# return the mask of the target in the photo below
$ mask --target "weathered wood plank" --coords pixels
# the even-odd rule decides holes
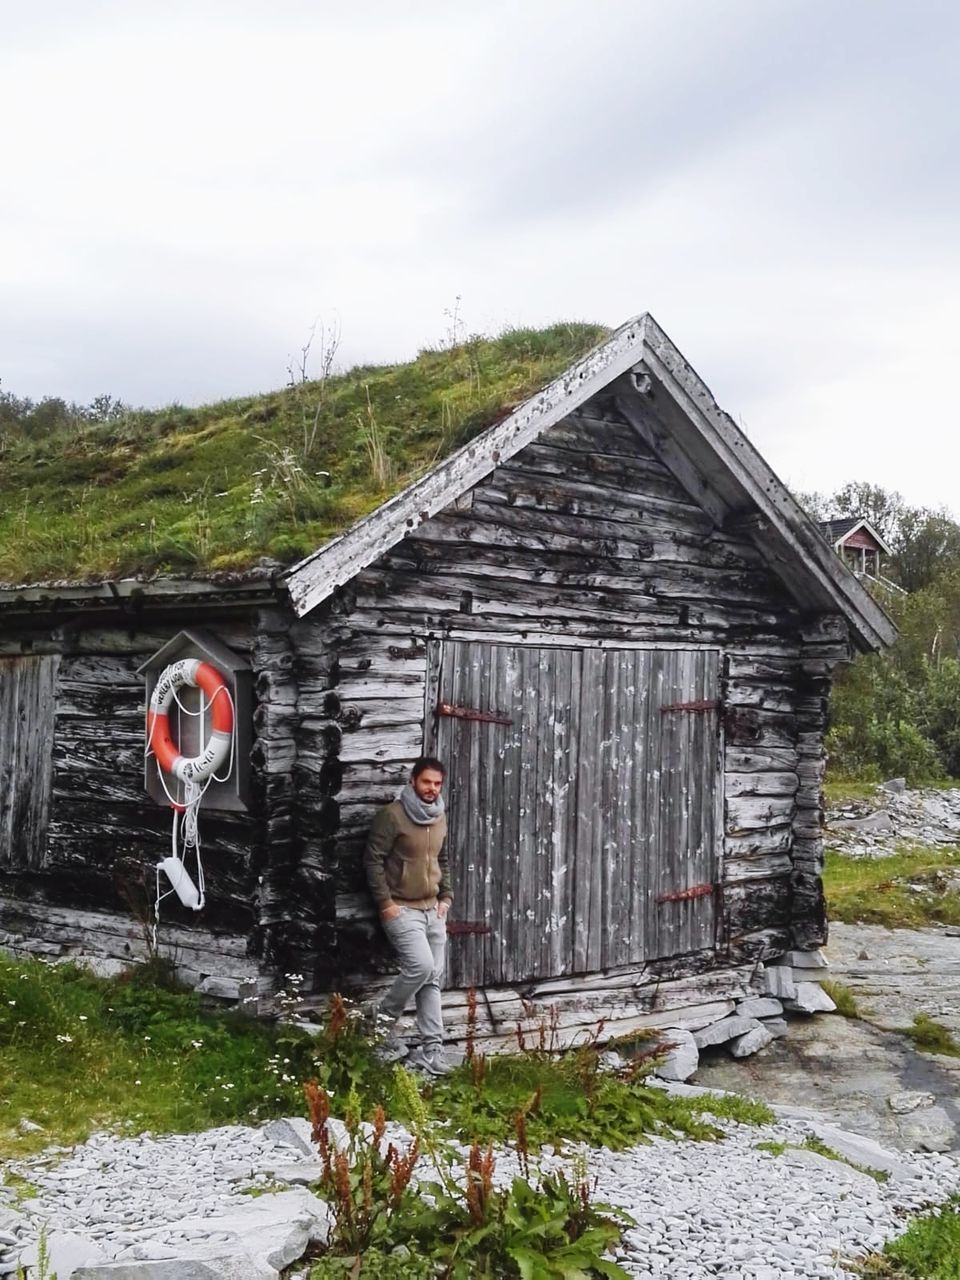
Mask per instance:
[[[52,747],[54,728],[56,678],[60,659],[56,656],[30,656],[19,658],[0,658],[0,868],[39,868],[45,861],[52,783]]]

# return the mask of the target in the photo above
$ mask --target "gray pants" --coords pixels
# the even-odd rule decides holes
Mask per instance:
[[[441,996],[446,944],[446,920],[434,909],[426,910],[402,906],[400,916],[381,922],[400,962],[400,972],[380,1004],[380,1012],[393,1020],[399,1018],[411,997],[415,997],[417,1029],[423,1048],[434,1048],[442,1043],[443,1033]]]

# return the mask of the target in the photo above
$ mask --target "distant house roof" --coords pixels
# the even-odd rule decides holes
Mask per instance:
[[[848,538],[857,533],[864,533],[874,540],[879,550],[889,555],[893,553],[872,524],[864,518],[858,517],[832,518],[828,521],[820,522],[818,526],[826,539],[838,552],[840,547]]]
[[[871,651],[893,643],[896,631],[890,619],[823,539],[819,530],[715,398],[649,313],[628,322],[542,390],[344,533],[292,567],[284,577],[296,612],[303,616],[433,515],[450,505],[495,469],[596,394],[613,395],[620,413],[658,454],[686,490],[720,526],[745,532],[797,602],[812,612],[838,612],[846,618],[858,648]],[[655,407],[657,425],[652,430],[643,409],[648,403]]]

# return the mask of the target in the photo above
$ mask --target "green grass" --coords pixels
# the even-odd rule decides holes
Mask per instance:
[[[819,984],[823,990],[834,1002],[836,1006],[836,1012],[841,1016],[853,1019],[858,1019],[862,1017],[862,1012],[855,995],[851,989],[839,981],[828,979],[822,979]]]
[[[834,807],[852,801],[876,800],[877,792],[877,784],[872,782],[853,781],[844,779],[826,779],[823,785],[824,799],[828,807]]]
[[[169,1132],[199,1130],[225,1123],[258,1121],[277,1114],[303,1113],[302,1080],[315,1069],[316,1051],[313,1041],[299,1033],[280,1033],[242,1016],[204,1012],[196,995],[156,988],[137,981],[105,981],[75,967],[16,959],[0,954],[0,1157],[33,1151],[50,1144],[78,1142],[94,1130]],[[43,1126],[42,1132],[19,1133],[18,1125],[23,1117]]]
[[[546,1143],[584,1142],[617,1150],[644,1140],[650,1133],[712,1141],[724,1135],[718,1119],[758,1125],[774,1122],[773,1113],[764,1104],[733,1096],[707,1095],[696,1098],[676,1098],[643,1082],[650,1063],[617,1074],[600,1069],[598,1052],[592,1047],[560,1054],[523,1053],[487,1059],[479,1071],[468,1063],[432,1088],[431,1109],[461,1141],[512,1141],[517,1113],[523,1114],[527,1140],[534,1149]]]
[[[889,1173],[850,1161],[815,1137],[808,1137],[800,1145],[781,1141],[762,1141],[754,1144],[754,1149],[764,1151],[776,1156],[782,1155],[789,1150],[808,1150],[824,1157],[849,1166],[881,1183],[886,1182],[889,1178]]]
[[[425,351],[408,364],[358,368],[329,380],[195,408],[176,405],[157,411],[129,410],[109,422],[75,422],[36,438],[0,436],[0,581],[17,582],[41,579],[246,568],[265,555],[289,563],[311,552],[536,391],[606,335],[601,326],[575,323],[509,331],[496,338],[477,338],[443,351]],[[308,430],[318,406],[315,434]]]
[[[917,928],[935,924],[960,926],[960,894],[951,884],[950,873],[960,874],[960,860],[955,848],[905,847],[889,857],[854,859],[828,849],[825,863],[824,886],[830,918],[850,923],[873,923],[895,928]]]
[[[928,1215],[914,1219],[904,1234],[886,1245],[882,1254],[874,1256],[860,1264],[860,1273],[875,1280],[960,1280],[960,1200],[954,1198],[940,1210]]]
[[[644,1083],[654,1059],[645,1053],[617,1074],[600,1069],[601,1051],[593,1045],[565,1053],[531,1051],[463,1064],[448,1078],[424,1084],[422,1100],[414,1107],[396,1084],[397,1072],[377,1060],[362,1019],[335,996],[325,1025],[316,1036],[264,1025],[242,1015],[205,1011],[196,994],[157,986],[150,971],[135,971],[126,979],[104,980],[76,967],[0,955],[0,1158],[32,1152],[49,1145],[78,1143],[95,1130],[154,1133],[197,1131],[225,1123],[256,1123],[277,1115],[304,1114],[303,1082],[312,1078],[333,1097],[334,1115],[370,1118],[379,1105],[402,1122],[419,1122],[421,1105],[432,1122],[468,1141],[515,1141],[517,1113],[524,1115],[530,1147],[578,1141],[620,1149],[653,1134],[714,1140],[723,1136],[723,1121],[762,1125],[774,1119],[767,1106],[729,1095],[679,1099]],[[20,1132],[23,1118],[43,1126],[40,1132]]]
[[[947,1027],[921,1012],[916,1014],[910,1027],[902,1028],[900,1032],[912,1040],[919,1051],[955,1057],[960,1057],[960,1045]]]

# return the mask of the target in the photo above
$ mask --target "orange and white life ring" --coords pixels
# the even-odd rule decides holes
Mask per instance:
[[[201,783],[210,778],[229,756],[233,737],[234,711],[228,685],[221,673],[213,665],[198,659],[184,659],[167,666],[161,674],[151,696],[147,717],[148,750],[152,751],[163,771],[184,782]],[[169,710],[177,690],[187,685],[199,688],[206,696],[211,714],[211,733],[204,750],[195,757],[184,757],[173,740],[170,729]]]

